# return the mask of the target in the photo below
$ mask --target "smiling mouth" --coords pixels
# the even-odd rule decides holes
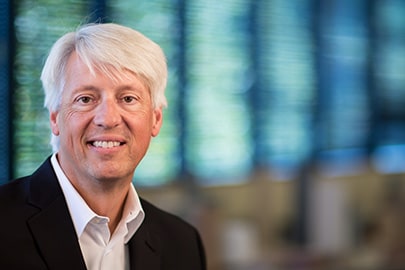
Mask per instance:
[[[104,149],[118,147],[124,144],[124,143],[116,141],[94,141],[90,143],[93,146],[99,148],[106,148]]]

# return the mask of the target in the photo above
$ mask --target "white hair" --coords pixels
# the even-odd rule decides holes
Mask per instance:
[[[167,106],[167,101],[164,93],[167,82],[167,67],[165,55],[160,47],[151,40],[140,33],[130,28],[116,24],[110,23],[106,24],[89,24],[81,26],[74,32],[67,33],[55,42],[49,53],[42,71],[41,79],[45,95],[44,105],[51,113],[59,110],[62,95],[65,83],[66,66],[70,55],[74,52],[78,55],[88,68],[94,74],[96,70],[100,70],[112,79],[121,78],[123,70],[128,70],[139,76],[149,89],[154,107],[159,107],[163,108]],[[51,143],[54,153],[59,149],[59,137],[52,134]]]

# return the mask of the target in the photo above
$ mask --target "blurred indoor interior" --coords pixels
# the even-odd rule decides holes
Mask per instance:
[[[162,46],[167,56],[170,74],[167,96],[169,101],[161,134],[153,140],[150,151],[135,175],[134,182],[140,195],[165,209],[181,216],[199,228],[206,248],[209,270],[316,270],[320,269],[387,270],[405,269],[405,1],[399,0],[222,0],[22,0],[18,1],[0,0],[0,108],[0,135],[3,141],[0,153],[0,183],[30,173],[50,154],[48,116],[43,106],[43,97],[39,77],[44,59],[51,45],[60,35],[86,22],[116,22],[139,30]]]

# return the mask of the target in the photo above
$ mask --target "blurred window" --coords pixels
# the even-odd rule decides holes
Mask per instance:
[[[302,166],[317,159],[330,175],[356,173],[357,162],[371,156],[379,170],[386,172],[404,170],[399,160],[405,160],[405,103],[405,2],[398,0],[389,1],[343,0],[324,1],[316,0],[291,1],[277,0],[223,0],[220,5],[212,0],[165,1],[131,0],[103,1],[21,0],[14,4],[15,12],[14,24],[16,39],[14,67],[15,88],[13,94],[13,177],[31,173],[51,151],[48,143],[50,134],[47,111],[42,107],[43,97],[39,77],[44,59],[52,43],[62,34],[87,21],[92,14],[103,12],[103,20],[120,23],[137,29],[161,45],[168,58],[169,78],[167,93],[169,105],[165,112],[165,121],[160,135],[152,140],[151,149],[136,171],[135,179],[139,185],[159,186],[180,178],[192,176],[201,185],[233,184],[245,180],[252,171],[258,168],[269,170],[276,179],[292,179]],[[105,5],[105,9],[91,10],[97,3]]]

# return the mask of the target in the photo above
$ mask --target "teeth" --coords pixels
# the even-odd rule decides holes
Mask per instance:
[[[103,148],[110,148],[120,146],[120,142],[114,141],[95,141],[94,143],[93,141],[93,146]]]

